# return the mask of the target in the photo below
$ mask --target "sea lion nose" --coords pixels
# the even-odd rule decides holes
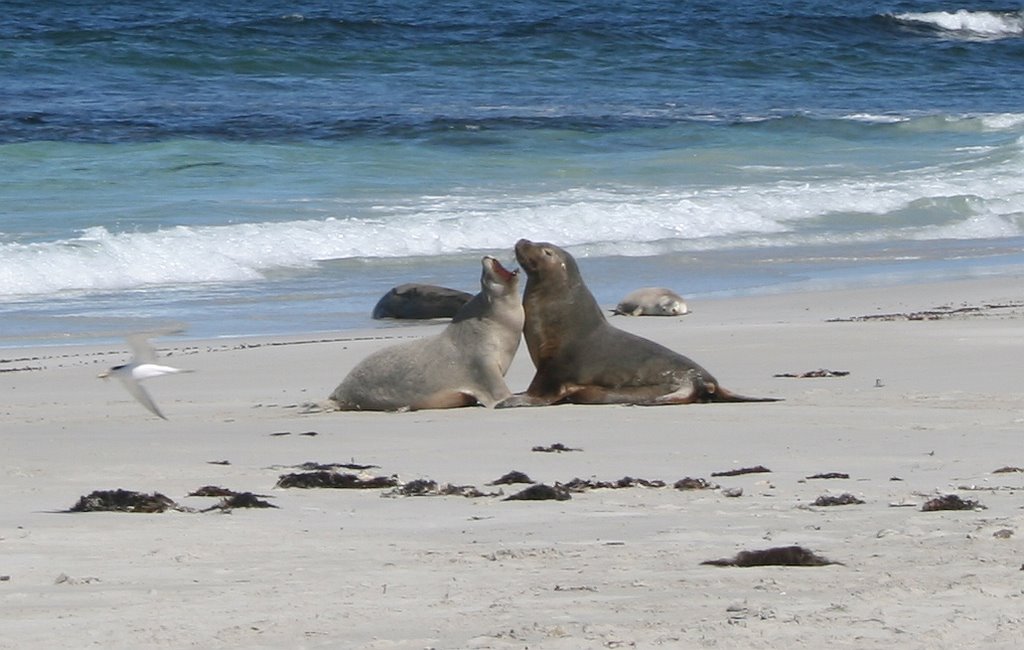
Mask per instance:
[[[522,263],[522,256],[526,254],[530,249],[536,246],[535,243],[527,239],[519,239],[515,245],[514,249],[517,259]]]

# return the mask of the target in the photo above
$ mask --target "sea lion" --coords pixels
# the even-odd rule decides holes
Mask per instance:
[[[372,312],[372,318],[377,319],[393,318],[398,319],[418,319],[451,318],[467,303],[472,299],[473,295],[463,291],[434,285],[411,283],[407,283],[392,288],[378,301]]]
[[[515,245],[516,257],[528,277],[524,297],[526,343],[537,372],[526,392],[503,400],[498,407],[532,406],[562,403],[607,403],[649,405],[709,402],[776,401],[771,398],[747,398],[723,389],[711,374],[692,360],[652,341],[613,327],[584,283],[574,258],[567,251],[548,243],[536,243],[523,239]]]
[[[644,287],[631,292],[612,310],[614,314],[636,316],[672,316],[689,314],[689,310],[685,301],[681,296],[669,289],[656,287]]]
[[[438,335],[397,345],[377,351],[359,363],[330,395],[329,402],[339,410],[384,410],[391,411],[451,408],[479,404],[489,407],[512,395],[503,379],[520,344],[524,315],[518,291],[518,271],[508,271],[493,257],[482,257],[481,291],[457,313],[450,324]]]

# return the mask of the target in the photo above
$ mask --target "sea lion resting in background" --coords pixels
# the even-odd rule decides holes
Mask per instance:
[[[392,288],[378,301],[372,312],[372,318],[377,319],[393,318],[398,319],[418,319],[451,318],[467,303],[473,298],[472,294],[458,290],[440,286],[412,283],[407,283]]]
[[[643,315],[652,316],[672,316],[689,314],[689,310],[685,301],[681,296],[669,289],[657,287],[645,287],[631,292],[612,310],[614,314],[621,315],[639,316]]]
[[[499,403],[498,407],[531,406],[561,403],[681,404],[699,402],[776,401],[770,398],[747,398],[723,389],[710,373],[690,359],[654,342],[612,327],[581,277],[575,259],[563,249],[548,243],[536,243],[523,239],[515,245],[516,258],[528,277],[524,297],[526,343],[537,372],[525,394],[517,394]]]
[[[503,380],[520,342],[524,318],[518,290],[518,271],[507,271],[494,257],[483,257],[482,262],[481,291],[457,313],[450,324],[439,335],[400,344],[377,351],[359,363],[332,393],[329,400],[338,410],[408,410],[450,408],[479,404],[489,407],[512,394]]]

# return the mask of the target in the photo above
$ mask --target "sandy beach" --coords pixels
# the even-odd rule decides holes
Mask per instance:
[[[679,350],[709,369],[727,388],[743,394],[784,398],[784,402],[660,407],[569,406],[500,410],[478,408],[404,413],[303,413],[302,404],[323,400],[354,364],[380,346],[439,331],[437,324],[283,338],[200,341],[171,337],[155,341],[168,363],[196,372],[153,380],[147,387],[169,420],[152,417],[115,382],[98,381],[96,374],[129,358],[126,346],[74,346],[0,350],[0,501],[0,648],[825,648],[1017,648],[1024,620],[1024,473],[997,469],[1024,467],[1024,276],[994,276],[961,281],[695,301],[689,316],[669,318],[614,317],[614,324]],[[478,488],[484,496],[405,496],[393,489],[277,488],[277,481],[306,463],[370,466],[336,472]],[[628,476],[655,485],[573,491],[568,501],[504,501],[527,485],[487,485],[514,469],[549,487],[578,478],[613,482]],[[68,512],[84,494],[117,489],[164,494],[181,507],[161,513]],[[823,566],[722,567],[701,564],[751,550],[800,545],[838,564]],[[252,493],[276,507],[212,509],[220,498],[187,496],[205,485]],[[512,391],[524,391],[534,371],[523,345],[507,378]],[[922,511],[925,501],[952,494],[979,504],[967,510]],[[864,503],[815,506],[816,499],[848,494]],[[708,489],[682,490],[673,485],[685,477],[706,479]],[[829,377],[776,377],[823,369],[849,374]],[[771,472],[711,476],[757,465]],[[532,451],[560,443],[570,451]]]

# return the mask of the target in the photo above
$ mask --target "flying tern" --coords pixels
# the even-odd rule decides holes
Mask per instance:
[[[148,340],[152,336],[179,332],[182,330],[171,330],[162,332],[150,333],[139,333],[130,335],[126,338],[133,351],[133,359],[128,363],[113,367],[97,376],[104,379],[114,377],[120,380],[127,390],[138,402],[155,415],[166,420],[166,416],[162,413],[140,382],[144,380],[164,375],[193,372],[156,363],[156,352]]]

